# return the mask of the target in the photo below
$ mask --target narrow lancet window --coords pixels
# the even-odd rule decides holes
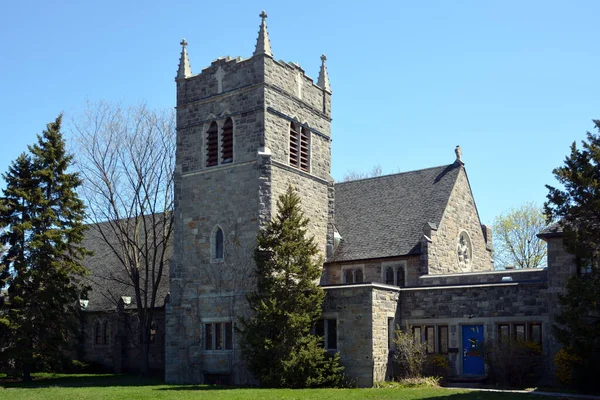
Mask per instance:
[[[290,165],[308,172],[309,171],[310,133],[306,127],[301,128],[292,122],[290,125],[290,160],[289,158]]]
[[[231,118],[227,118],[223,126],[221,139],[222,159],[222,164],[231,163],[233,162],[233,122]]]
[[[300,163],[299,167],[303,170],[308,172],[309,168],[309,132],[306,127],[302,127],[300,134]]]
[[[218,127],[216,122],[212,122],[207,132],[206,139],[206,166],[209,167],[214,166],[218,164]]]
[[[214,238],[214,260],[222,260],[224,257],[224,237],[222,229],[218,227],[215,233]]]

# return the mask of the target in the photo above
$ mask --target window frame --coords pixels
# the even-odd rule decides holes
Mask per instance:
[[[337,352],[339,347],[338,339],[339,335],[338,334],[337,317],[321,317],[317,322],[315,329],[315,335],[322,337],[321,343],[326,351],[331,352]],[[336,345],[333,347],[329,345],[334,341]],[[333,340],[332,336],[332,332],[335,337]]]
[[[227,117],[224,121],[222,126],[221,126],[219,138],[219,158],[220,162],[219,165],[230,164],[234,163],[234,137],[235,125],[232,117]],[[226,158],[226,155],[229,155],[229,154],[225,154],[225,147],[226,141],[225,135],[226,133],[230,134],[231,138],[230,139],[230,158]],[[226,129],[230,128],[227,125],[229,121],[231,126],[230,125],[231,132],[226,132]]]
[[[218,223],[213,229],[211,236],[210,246],[211,256],[211,263],[221,263],[225,261],[225,234],[223,229]],[[221,254],[219,254],[219,246],[218,248],[219,242],[219,231],[221,234]]]
[[[385,284],[401,287],[407,287],[407,277],[408,279],[407,270],[407,260],[400,260],[398,261],[383,262],[381,265],[381,282]],[[398,272],[401,268],[403,270],[404,282],[403,286],[398,286]],[[387,271],[391,268],[393,272],[393,278],[394,284],[387,283]]]
[[[311,150],[312,136],[310,128],[306,124],[302,124],[295,120],[290,122],[288,134],[289,135],[288,152],[289,150],[288,164],[292,167],[307,173],[311,173]],[[306,160],[305,164],[303,163],[302,159]]]
[[[217,320],[210,320],[202,321],[204,329],[203,336],[203,345],[202,347],[204,352],[212,352],[219,353],[232,352],[234,344],[234,326],[231,319],[221,319]]]
[[[109,322],[106,318],[102,323],[102,329],[101,333],[102,337],[102,344],[106,345],[111,343],[110,342],[110,324]]]

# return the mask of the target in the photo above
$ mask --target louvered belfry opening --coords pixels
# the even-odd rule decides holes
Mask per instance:
[[[308,172],[309,170],[309,131],[305,126],[299,129],[297,125],[292,122],[290,125],[290,165]]]
[[[207,151],[206,166],[209,167],[214,166],[218,164],[218,127],[216,122],[212,122],[207,132],[207,142],[206,140],[207,147]]]
[[[233,122],[231,118],[227,118],[223,126],[221,139],[222,159],[222,163],[224,164],[233,162]]]

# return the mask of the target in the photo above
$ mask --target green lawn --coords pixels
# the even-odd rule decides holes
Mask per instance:
[[[35,381],[27,384],[0,378],[0,399],[46,399],[50,400],[83,399],[215,399],[339,399],[347,400],[356,399],[427,399],[431,398],[456,400],[537,399],[541,397],[531,395],[482,392],[471,392],[464,390],[434,388],[386,389],[308,389],[304,390],[219,388],[201,385],[166,385],[157,381],[129,376],[111,375],[64,375],[38,374]]]

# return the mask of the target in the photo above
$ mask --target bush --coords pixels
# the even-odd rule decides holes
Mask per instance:
[[[418,378],[408,378],[402,379],[398,381],[388,381],[376,382],[374,385],[375,388],[407,388],[430,387],[439,387],[441,378],[437,377],[420,377]]]
[[[394,360],[397,364],[399,368],[399,376],[401,379],[412,378],[420,378],[423,373],[423,369],[427,358],[426,355],[426,346],[414,338],[412,334],[408,329],[404,331],[399,329],[398,328],[395,332],[394,342],[396,346],[396,350],[394,354]]]
[[[493,382],[502,386],[515,387],[531,386],[537,384],[543,375],[544,359],[540,346],[534,342],[504,338],[500,341],[493,341],[486,343],[485,356],[486,362],[488,366],[488,375]]]

